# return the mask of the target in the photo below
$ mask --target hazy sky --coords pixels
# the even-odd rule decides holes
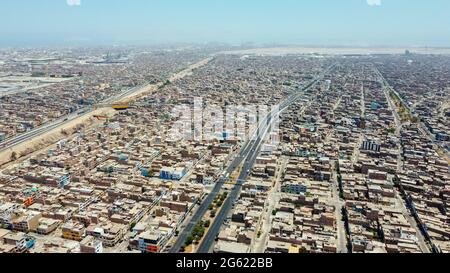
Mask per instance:
[[[450,46],[450,0],[445,0],[0,0],[0,45],[36,45],[119,44],[132,44],[178,42],[225,42],[238,43],[245,42],[314,45],[397,46]]]

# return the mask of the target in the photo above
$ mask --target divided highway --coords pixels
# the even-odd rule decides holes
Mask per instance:
[[[216,217],[202,241],[198,250],[199,253],[206,253],[211,252],[216,237],[219,233],[222,225],[228,216],[231,210],[233,205],[237,199],[243,185],[255,163],[257,157],[262,144],[266,137],[270,127],[273,126],[275,121],[273,117],[277,117],[299,99],[303,93],[312,87],[323,78],[325,74],[329,72],[334,66],[333,65],[307,85],[300,90],[302,92],[296,92],[287,97],[280,105],[279,109],[275,109],[262,121],[261,121],[252,138],[246,142],[241,150],[230,166],[225,170],[225,175],[218,179],[214,188],[202,203],[199,209],[197,210],[189,223],[180,234],[169,253],[178,253],[185,243],[186,239],[192,232],[195,226],[204,216],[207,212],[209,207],[222,189],[229,176],[243,163],[243,167],[236,184],[225,201],[222,208]]]
[[[424,136],[428,138],[430,142],[432,142],[436,149],[436,150],[441,152],[444,157],[448,160],[450,159],[450,154],[448,150],[443,146],[441,142],[437,141],[436,137],[427,127],[422,121],[418,121],[419,129],[424,135]],[[389,91],[391,91],[397,96],[404,107],[406,107],[408,111],[412,113],[414,112],[412,108],[403,98],[389,83],[378,68],[376,68],[376,71],[380,78],[383,84],[387,87]],[[397,111],[395,111],[396,118],[399,118]]]
[[[304,93],[317,84],[321,80],[323,79],[324,75],[334,68],[334,65],[327,69],[327,70],[317,77],[310,83],[299,91],[300,93],[295,92],[282,102],[279,108],[271,112],[259,126],[257,134],[257,139],[251,145],[252,148],[245,158],[244,165],[238,179],[238,182],[233,189],[224,204],[221,210],[212,224],[199,247],[198,253],[207,253],[212,252],[215,240],[220,231],[222,225],[227,218],[234,204],[238,198],[243,185],[248,177],[250,172],[254,165],[257,157],[271,126],[273,126],[276,121],[273,117],[277,117],[281,114],[297,101]]]
[[[6,140],[0,143],[0,153],[12,149],[21,144],[43,135],[53,130],[68,124],[76,119],[87,116],[95,111],[96,106],[92,107],[89,107],[82,109],[63,117],[45,124],[37,128],[25,133]],[[164,85],[164,83],[159,83],[157,84],[146,84],[132,88],[105,100],[100,104],[98,106],[111,104],[115,103],[119,103],[123,100],[139,94],[152,87],[158,88]],[[187,75],[196,69],[210,62],[214,58],[208,58],[200,61],[173,75],[170,79],[172,81],[179,79]]]
[[[35,129],[25,133],[12,138],[8,139],[0,144],[0,152],[7,151],[5,150],[12,149],[18,145],[26,142],[31,140],[36,137],[40,136],[62,126],[68,124],[78,118],[86,116],[92,113],[96,109],[90,108],[84,108],[86,109],[81,109],[75,112],[51,122],[45,124]],[[152,85],[145,85],[143,86],[135,87],[120,94],[104,101],[103,103],[110,103],[121,100],[135,93],[139,93],[142,89],[150,87]]]

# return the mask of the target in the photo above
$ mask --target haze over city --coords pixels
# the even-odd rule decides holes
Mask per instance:
[[[450,2],[445,0],[426,1],[422,0],[347,0],[343,1],[327,0],[302,1],[294,0],[198,0],[194,1],[174,0],[135,0],[131,1],[115,0],[41,0],[37,1],[25,0],[7,1],[0,2],[0,8],[3,12],[0,18],[0,46],[18,46],[105,45],[113,44],[126,45],[166,43],[191,43],[224,42],[236,44],[252,42],[258,44],[275,44],[328,46],[414,46],[445,47],[450,46],[450,36],[447,29],[450,24]]]
[[[257,269],[264,272],[281,272],[280,264],[295,270],[305,264],[322,268],[324,261],[316,262],[302,254],[431,254],[450,253],[450,0],[103,0],[0,0],[0,247],[0,258],[7,254],[59,253],[70,254],[149,254],[140,266],[159,265],[182,272],[227,272],[232,269]],[[374,263],[356,264],[362,256],[346,255],[354,260],[327,261],[334,269],[352,267],[361,270]],[[40,269],[48,264],[41,260],[28,264]],[[103,263],[95,259],[95,264],[123,264],[110,259]]]

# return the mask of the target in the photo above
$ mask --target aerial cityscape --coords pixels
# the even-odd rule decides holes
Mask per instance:
[[[128,43],[112,41],[44,43],[58,39],[43,31],[38,41],[11,36],[11,44],[3,34],[11,33],[2,27],[0,45],[0,253],[209,253],[224,254],[271,253],[450,253],[450,41],[422,37],[415,43],[368,41],[368,45],[344,44],[317,42],[318,46],[285,40],[248,42],[220,41],[205,35],[200,43],[160,38],[154,43],[132,40]],[[79,12],[98,0],[62,0],[60,8],[68,13]],[[353,1],[370,10],[388,8],[391,0],[371,1]],[[91,31],[101,31],[107,22],[102,22]],[[117,1],[116,5],[145,5],[127,3]],[[74,26],[66,31],[78,33]],[[41,28],[49,27],[44,19]],[[206,25],[200,32],[209,33]]]

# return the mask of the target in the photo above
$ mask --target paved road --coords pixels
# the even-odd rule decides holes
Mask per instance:
[[[259,152],[262,143],[264,138],[261,136],[259,136],[256,141],[252,141],[249,147],[251,150],[246,154],[244,163],[242,171],[239,176],[237,184],[234,187],[225,202],[222,208],[218,214],[215,220],[208,231],[198,249],[198,253],[206,253],[210,252],[216,237],[219,233],[220,229],[222,225],[226,219],[234,204],[237,199],[244,182],[248,177],[250,171],[255,162]]]
[[[345,227],[345,222],[343,221],[343,217],[342,210],[345,206],[345,201],[340,198],[339,185],[337,178],[337,170],[334,168],[336,161],[330,161],[333,167],[332,176],[332,182],[331,186],[332,192],[332,199],[328,201],[335,207],[335,211],[337,234],[337,253],[348,253],[347,240],[347,235]]]
[[[220,231],[222,225],[225,221],[238,197],[242,187],[250,172],[254,165],[260,149],[263,142],[266,137],[269,130],[268,129],[277,121],[272,117],[277,117],[303,96],[304,92],[308,90],[321,80],[327,72],[334,68],[334,64],[326,70],[306,86],[300,90],[302,92],[295,92],[284,100],[280,105],[279,109],[276,109],[269,114],[259,125],[257,132],[257,136],[256,140],[251,142],[250,147],[250,153],[243,153],[246,155],[240,163],[236,165],[237,168],[243,160],[244,164],[238,179],[238,182],[230,193],[221,210],[205,236],[198,250],[198,253],[207,253],[211,252],[216,238]]]
[[[51,122],[45,124],[35,129],[7,140],[0,144],[0,152],[7,151],[5,150],[12,149],[18,145],[49,132],[57,128],[68,124],[78,118],[86,116],[92,113],[95,110],[92,108],[84,108],[86,109],[81,109],[75,112]],[[139,86],[126,91],[118,95],[112,97],[101,103],[106,104],[121,100],[135,93],[137,93],[142,89],[150,87],[150,83],[149,85]]]
[[[94,111],[96,107],[92,107],[81,109],[73,113],[66,116],[60,118],[56,120],[45,124],[33,130],[6,140],[0,143],[0,152],[12,149],[18,145],[31,140],[35,138],[67,124],[78,118],[86,116],[90,114]],[[142,91],[152,87],[153,85],[157,88],[163,85],[165,83],[160,83],[156,84],[146,84],[132,88],[121,93],[117,95],[111,97],[103,101],[99,106],[103,105],[107,105],[119,102],[126,98],[131,97],[142,92]],[[179,79],[189,74],[193,70],[198,68],[206,64],[214,58],[207,58],[186,68],[186,69],[174,75],[170,78],[171,81]]]
[[[30,140],[36,137],[44,134],[52,130],[70,122],[79,117],[90,112],[87,112],[78,111],[65,117],[58,119],[26,133],[19,135],[13,138],[9,139],[4,142],[0,144],[0,152],[7,151],[5,150],[11,149],[18,145]]]
[[[450,154],[448,150],[442,145],[442,143],[436,140],[436,135],[430,132],[430,131],[425,125],[423,122],[419,121],[418,126],[419,124],[419,129],[422,133],[429,141],[433,143],[434,146],[436,151],[447,159],[447,161],[450,161]],[[412,114],[413,110],[411,107],[395,89],[393,89],[389,83],[384,77],[379,69],[375,68],[376,72],[378,73],[381,80],[384,85],[398,97],[403,105],[404,105]]]
[[[209,251],[216,237],[225,218],[226,218],[231,207],[231,201],[237,198],[237,194],[242,186],[242,181],[246,180],[248,173],[246,172],[252,168],[254,161],[250,156],[251,154],[256,161],[256,152],[260,146],[262,139],[260,135],[256,140],[250,140],[246,142],[241,150],[230,166],[226,170],[223,176],[219,178],[210,194],[208,195],[194,215],[189,223],[180,234],[176,242],[170,251],[170,253],[178,253],[188,237],[192,232],[195,226],[204,216],[208,212],[209,207],[222,189],[225,183],[229,180],[229,176],[245,161],[241,174],[239,175],[238,182],[233,189],[216,218],[205,237],[201,246],[200,244],[199,252]],[[260,128],[254,133],[257,134],[263,131],[261,125],[264,129],[268,129],[268,121],[273,113],[273,112],[260,123]],[[316,83],[319,79],[319,77],[307,86],[304,90],[308,89]],[[298,94],[293,94],[285,101],[288,101],[298,97]],[[288,102],[282,103],[280,108],[287,108]]]
[[[250,153],[253,146],[253,142],[247,142],[241,150],[238,155],[233,161],[230,165],[225,171],[223,177],[219,178],[210,194],[208,194],[201,204],[188,224],[180,234],[177,240],[170,251],[170,253],[178,253],[183,245],[185,244],[186,239],[192,232],[195,226],[203,217],[209,209],[209,207],[217,196],[221,191],[223,187],[228,180],[229,175],[235,171],[241,164],[244,158]]]
[[[276,206],[279,202],[281,197],[281,184],[283,176],[286,170],[287,165],[289,160],[288,157],[284,157],[279,165],[279,169],[276,177],[274,186],[271,190],[268,196],[267,201],[267,208],[263,214],[260,221],[260,227],[259,231],[261,236],[258,236],[258,232],[256,232],[254,237],[250,248],[252,253],[264,253],[269,237],[269,234],[271,230],[273,217],[272,213]]]
[[[395,189],[396,207],[400,209],[403,215],[410,225],[412,227],[415,229],[418,241],[418,245],[423,253],[431,253],[427,243],[425,238],[422,233],[416,221],[413,217],[410,211],[408,210],[404,200],[400,195],[397,189]],[[401,132],[403,124],[399,115],[396,107],[388,91],[392,88],[386,85],[387,81],[383,78],[379,70],[378,73],[382,79],[381,82],[383,86],[383,91],[389,105],[389,109],[393,112],[395,119],[396,126],[396,130],[395,135],[401,139]],[[400,144],[399,153],[397,160],[397,172],[402,172],[403,168],[402,149]],[[390,177],[391,182],[393,177]]]

